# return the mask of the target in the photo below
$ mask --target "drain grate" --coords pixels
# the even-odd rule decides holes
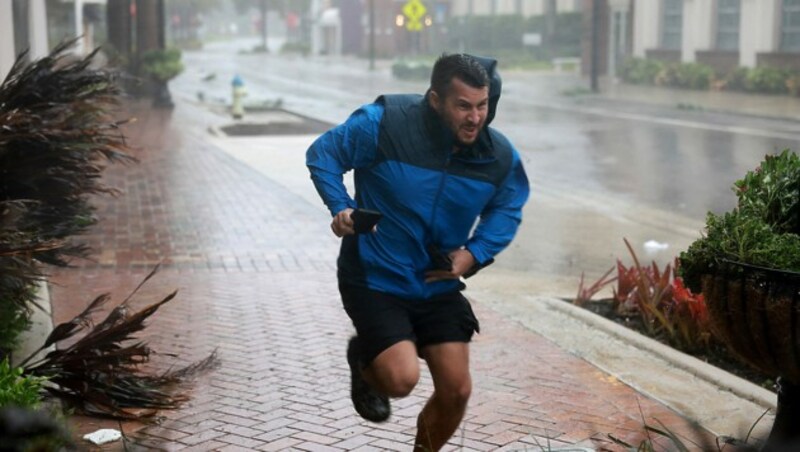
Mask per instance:
[[[306,117],[283,110],[272,111],[249,114],[246,120],[218,127],[219,132],[228,136],[253,136],[276,135],[301,135],[320,134],[330,129],[334,124]]]

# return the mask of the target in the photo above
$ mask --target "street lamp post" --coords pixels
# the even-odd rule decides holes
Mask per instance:
[[[374,71],[375,67],[375,9],[374,0],[369,0],[369,69]]]
[[[267,4],[267,0],[260,0],[261,25],[262,41],[263,51],[268,53],[268,47],[267,40],[268,36],[267,29],[267,21],[268,15]]]
[[[600,34],[600,23],[601,0],[592,0],[592,41],[591,64],[590,72],[591,82],[591,88],[593,92],[599,92],[599,60],[600,46],[599,42]]]
[[[608,0],[609,17],[607,22],[608,24],[608,45],[607,56],[608,54],[607,74],[612,77],[617,77],[617,69],[620,63],[621,57],[624,57],[627,51],[628,15],[631,7],[630,0]]]
[[[83,13],[83,0],[75,0],[74,5],[74,13],[75,21],[76,35],[79,39],[76,41],[75,46],[76,51],[79,55],[83,55],[85,52],[84,42]]]

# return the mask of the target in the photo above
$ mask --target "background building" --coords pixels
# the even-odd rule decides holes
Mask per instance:
[[[689,0],[652,0],[644,2],[636,2],[634,18],[633,55],[670,61],[697,62],[708,64],[718,71],[723,72],[739,66],[750,67],[766,66],[800,70],[800,0],[721,0],[711,1]]]
[[[739,67],[771,67],[800,70],[800,0],[660,0],[637,1],[629,0],[594,0],[600,2],[600,13],[597,21],[599,56],[598,61],[599,73],[613,76],[617,74],[622,63],[629,57],[647,58],[670,62],[696,62],[708,65],[721,75]],[[593,1],[586,1],[583,6],[584,21],[582,43],[583,72],[589,73],[592,47]]]
[[[29,48],[28,58],[38,58],[48,53],[47,15],[45,0],[5,0],[0,2],[0,78],[4,79],[6,74],[19,54]]]
[[[419,20],[422,26],[420,30],[409,30],[409,19],[403,10],[410,0],[311,0],[312,30],[312,54],[333,54],[337,53],[366,55],[369,51],[370,35],[370,13],[374,18],[374,34],[375,52],[378,57],[391,57],[422,54],[435,54],[445,50],[458,51],[465,49],[453,48],[453,24],[476,18],[516,15],[526,18],[545,15],[580,11],[583,0],[420,0],[426,11]],[[356,30],[362,35],[360,40],[355,37]],[[357,10],[361,18],[354,21]],[[353,35],[348,37],[350,31]]]
[[[570,12],[579,11],[583,0],[452,0],[452,10],[454,16],[471,15],[516,14],[520,14],[526,17],[546,14],[549,8],[553,7],[558,12]]]

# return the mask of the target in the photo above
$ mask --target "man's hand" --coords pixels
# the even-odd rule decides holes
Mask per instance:
[[[334,216],[331,224],[331,228],[334,234],[338,237],[355,234],[355,231],[353,227],[353,221],[350,216],[353,211],[353,208],[345,208]]]
[[[452,261],[452,268],[450,271],[444,270],[433,270],[426,272],[425,276],[426,276],[425,282],[427,283],[444,280],[453,279],[458,279],[471,268],[475,265],[476,262],[472,254],[467,249],[457,249],[448,254]]]

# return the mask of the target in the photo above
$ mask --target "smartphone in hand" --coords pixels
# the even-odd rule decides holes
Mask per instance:
[[[353,221],[354,225],[353,227],[356,233],[356,234],[370,233],[375,226],[383,216],[382,212],[366,209],[359,209],[352,210],[350,217]]]
[[[432,244],[427,245],[427,252],[431,260],[432,269],[437,270],[441,270],[452,271],[452,260],[449,255],[439,250],[439,248]]]

